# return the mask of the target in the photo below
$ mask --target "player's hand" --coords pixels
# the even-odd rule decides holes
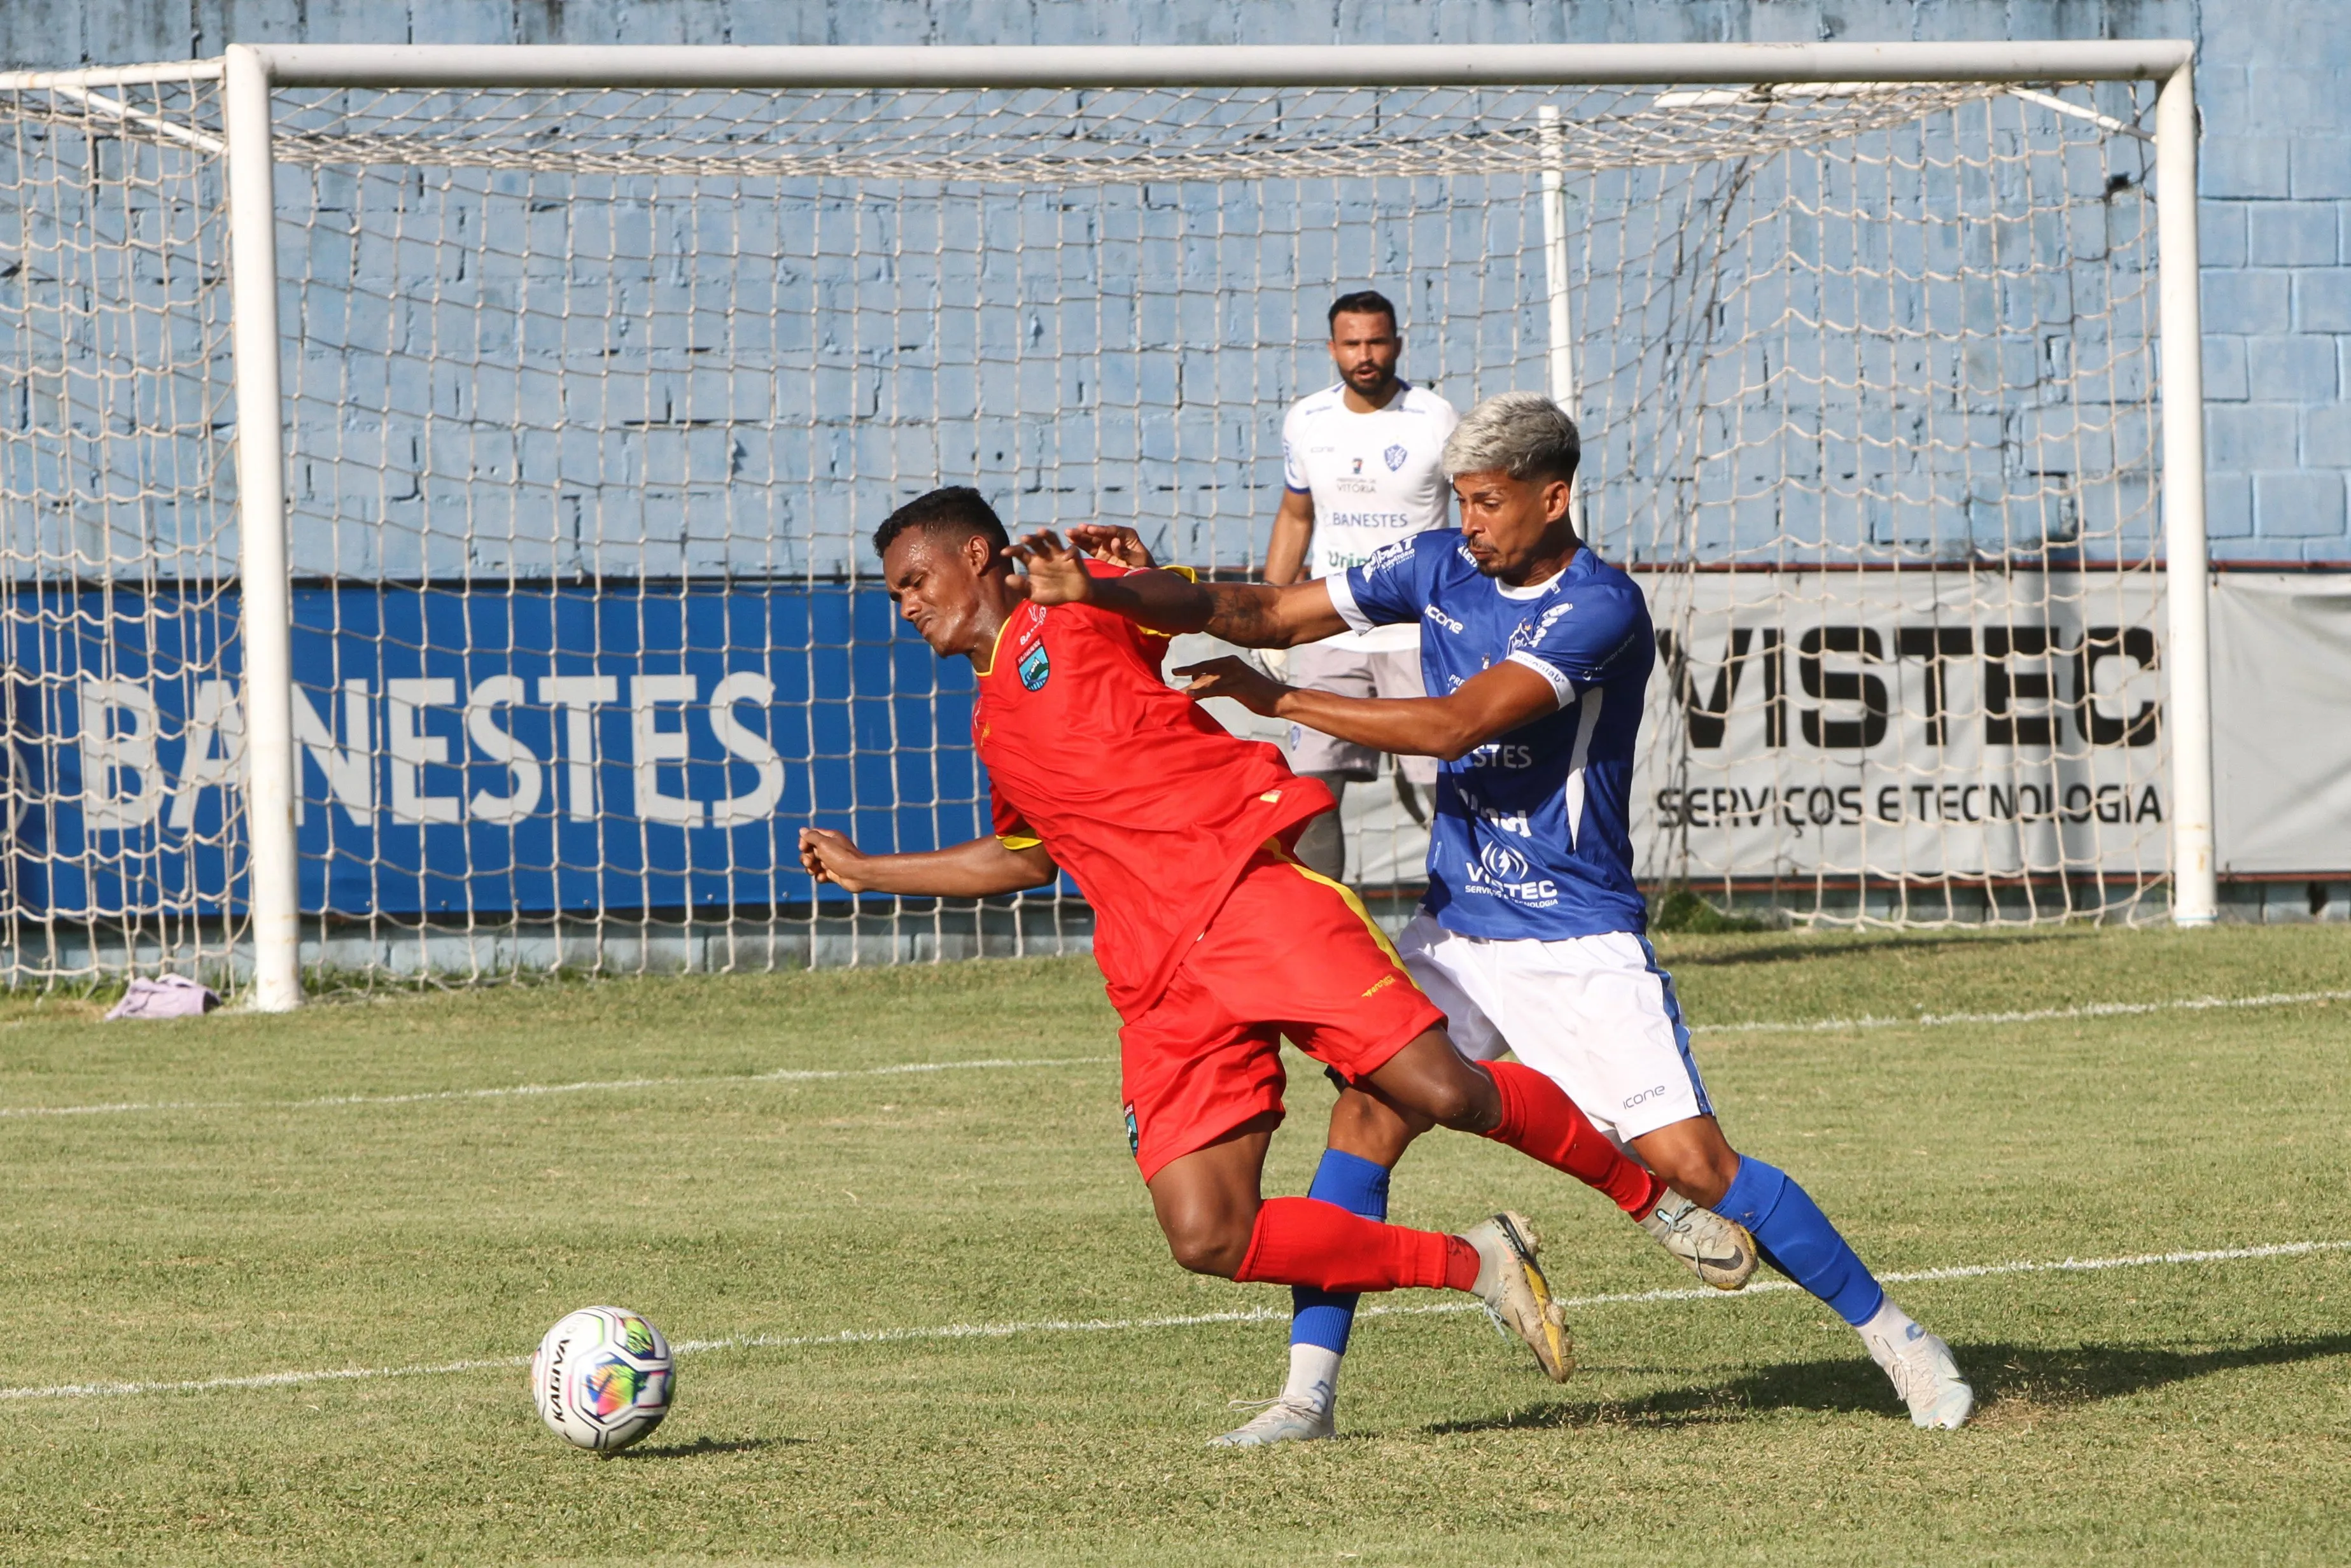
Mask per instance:
[[[852,894],[865,892],[870,884],[862,873],[869,858],[862,854],[847,836],[838,831],[806,826],[799,832],[799,852],[802,867],[818,883],[832,883]]]
[[[1292,688],[1272,679],[1257,667],[1236,656],[1226,656],[1177,668],[1176,675],[1191,677],[1184,690],[1197,700],[1212,697],[1230,698],[1259,716],[1275,716],[1277,705]]]
[[[1079,524],[1069,530],[1071,546],[1089,553],[1096,559],[1134,569],[1147,570],[1155,568],[1157,563],[1135,529],[1128,527],[1099,524]]]
[[[1085,602],[1092,597],[1092,580],[1085,567],[1085,557],[1050,530],[1039,530],[1008,546],[1003,553],[1021,565],[1024,574],[1012,580],[1015,591],[1043,606]]]

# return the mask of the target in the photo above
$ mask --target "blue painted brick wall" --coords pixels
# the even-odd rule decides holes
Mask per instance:
[[[2213,444],[2210,507],[2217,559],[2351,561],[2346,519],[2351,433],[2342,404],[2351,358],[2351,18],[2341,0],[1321,0],[1311,5],[1227,0],[199,0],[169,5],[133,0],[9,0],[0,7],[0,62],[39,68],[214,54],[227,41],[723,43],[1088,43],[1665,41],[2187,36],[2199,44],[2207,356]]]

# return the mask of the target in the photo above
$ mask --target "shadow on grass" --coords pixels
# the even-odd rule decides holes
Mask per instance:
[[[810,1439],[796,1437],[759,1437],[723,1439],[704,1436],[686,1442],[648,1444],[621,1450],[607,1457],[614,1460],[668,1459],[690,1458],[712,1455],[753,1452],[773,1446],[806,1444]]]
[[[1953,1347],[1977,1394],[1979,1417],[1995,1417],[2007,1409],[2042,1411],[2074,1407],[2227,1371],[2351,1356],[2351,1333],[2192,1351],[2132,1344],[2055,1349],[2000,1343],[1964,1343]],[[1504,1416],[1429,1425],[1431,1435],[1614,1426],[1675,1427],[1721,1424],[1759,1410],[1795,1409],[1895,1415],[1900,1410],[1883,1372],[1864,1358],[1784,1363],[1710,1386],[1665,1389],[1638,1401],[1563,1401],[1530,1406]]]

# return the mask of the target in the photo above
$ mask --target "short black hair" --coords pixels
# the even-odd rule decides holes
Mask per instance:
[[[1386,297],[1375,290],[1367,289],[1342,295],[1332,306],[1328,313],[1328,322],[1333,329],[1337,317],[1342,314],[1384,314],[1390,321],[1392,333],[1398,326],[1398,318],[1395,307]]]
[[[999,517],[978,491],[969,486],[956,486],[934,489],[893,511],[877,528],[872,541],[877,556],[884,555],[893,542],[908,529],[919,529],[940,542],[957,543],[975,535],[985,538],[990,543],[992,567],[1009,570],[1010,561],[1002,553],[1009,543],[1008,534]]]

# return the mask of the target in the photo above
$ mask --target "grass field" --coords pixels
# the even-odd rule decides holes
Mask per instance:
[[[13,1189],[0,1228],[14,1331],[0,1347],[0,1559],[31,1563],[1288,1563],[2341,1562],[2351,1559],[2350,998],[2185,1009],[2179,1000],[2351,991],[2351,932],[2233,930],[1871,939],[1771,936],[1683,938],[1666,946],[1733,1139],[1797,1173],[1882,1271],[2331,1242],[2283,1255],[1916,1281],[1895,1294],[1954,1344],[1983,1403],[1963,1433],[1914,1431],[1849,1332],[1801,1293],[1588,1303],[1573,1312],[1583,1372],[1554,1387],[1477,1318],[1418,1291],[1359,1328],[1334,1443],[1254,1454],[1207,1450],[1232,1397],[1272,1394],[1283,1356],[1280,1322],[1135,1322],[1287,1306],[1282,1292],[1186,1277],[1166,1260],[1123,1147],[1108,1009],[1084,961],[531,988],[323,1004],[296,1017],[103,1026],[87,1004],[0,1002],[0,1137]],[[599,1462],[540,1429],[514,1365],[562,1311],[595,1301],[631,1304],[691,1343],[674,1417],[642,1450]],[[1507,1201],[1544,1221],[1555,1270],[1575,1296],[1638,1294],[1689,1282],[1603,1202],[1482,1141],[1439,1134],[1415,1151],[1396,1180],[1399,1220],[1457,1227]],[[1331,1091],[1293,1071],[1292,1124],[1277,1142],[1273,1190],[1303,1190]],[[407,1375],[145,1391],[118,1385],[402,1367]],[[1033,1325],[987,1335],[833,1338],[956,1325]]]

